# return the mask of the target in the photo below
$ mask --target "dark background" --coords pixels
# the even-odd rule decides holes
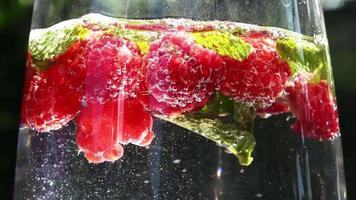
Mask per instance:
[[[17,135],[24,71],[26,46],[30,27],[32,6],[31,0],[0,0],[0,109],[0,199],[11,199],[13,191],[13,183],[15,166]],[[340,117],[340,122],[342,133],[345,169],[349,200],[356,199],[356,190],[351,190],[356,188],[356,135],[352,127],[356,121],[356,12],[356,1],[347,1],[341,8],[325,11],[325,18],[334,72]]]

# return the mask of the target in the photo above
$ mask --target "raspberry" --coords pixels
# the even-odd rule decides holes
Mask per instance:
[[[141,81],[140,88],[140,92],[138,97],[137,100],[143,104],[147,110],[154,114],[163,114],[169,116],[175,116],[185,111],[184,109],[192,110],[193,109],[198,109],[205,105],[211,98],[207,98],[203,101],[199,103],[191,105],[196,107],[195,108],[189,107],[184,108],[178,107],[172,107],[167,104],[164,102],[159,102],[154,96],[150,94],[149,90],[147,88],[146,83],[145,81]]]
[[[104,104],[96,103],[89,103],[83,108],[76,121],[77,125],[77,133],[76,138],[79,149],[85,152],[87,159],[91,162],[97,163],[107,161],[114,161],[122,157],[123,153],[123,147],[118,143],[126,144],[130,143],[141,146],[146,146],[150,144],[154,136],[152,129],[153,120],[150,114],[145,111],[143,105],[136,100],[128,99],[116,101],[111,101]]]
[[[136,144],[139,146],[146,146],[150,145],[154,137],[154,132],[150,130],[148,130],[146,135],[141,142]]]
[[[289,107],[287,103],[282,101],[278,101],[278,98],[274,103],[267,107],[263,108],[261,108],[257,109],[257,114],[260,116],[265,118],[271,116],[269,115],[274,115],[288,112],[289,111]]]
[[[149,94],[145,95],[141,95],[141,97],[139,99],[152,113],[157,114],[163,114],[169,116],[175,116],[180,114],[183,112],[187,111],[196,110],[200,108],[206,104],[210,99],[211,98],[206,98],[201,102],[194,104],[192,104],[188,107],[183,108],[176,106],[178,107],[172,107],[168,105],[164,102],[160,102],[153,96]]]
[[[336,104],[336,99],[332,94],[329,86],[326,80],[322,80],[317,83],[307,83],[298,80],[294,84],[294,86],[287,87],[286,91],[288,94],[288,98],[291,109],[295,116],[297,120],[292,126],[292,129],[296,132],[307,137],[315,139],[324,140],[330,139],[335,137],[339,135],[339,131],[338,114]]]
[[[288,64],[280,59],[275,49],[275,41],[263,34],[250,34],[252,35],[242,38],[247,42],[251,44],[254,48],[253,52],[244,60],[240,61],[227,57],[225,57],[226,66],[228,70],[227,78],[221,83],[221,89],[222,93],[234,99],[234,100],[244,102],[250,104],[262,104],[262,107],[272,104],[275,99],[281,95],[286,85],[287,79],[292,74]]]
[[[22,109],[22,121],[39,132],[49,132],[53,130],[58,130],[64,126],[75,117],[79,110],[80,103],[82,96],[83,85],[86,74],[85,67],[79,64],[79,60],[78,58],[82,51],[83,42],[77,42],[71,46],[67,52],[57,58],[54,64],[51,65],[47,70],[38,72],[31,65],[30,55],[28,58],[26,70],[26,78]]]
[[[107,101],[116,99],[121,91],[127,97],[134,97],[137,95],[142,68],[142,56],[137,46],[132,42],[122,38],[109,35],[105,35],[98,39],[94,39],[88,42],[83,53],[83,63],[85,63],[88,72],[86,80],[85,91],[85,99],[90,102],[96,103],[94,102],[104,103]]]
[[[120,143],[125,144],[131,143],[140,146],[147,146],[144,144],[150,144],[153,138],[152,131],[153,119],[151,115],[145,110],[142,104],[135,100],[128,100],[123,102],[123,109],[121,112],[119,109],[119,116],[122,120],[122,131],[123,132],[119,133],[118,139]],[[117,104],[115,108],[117,109]]]
[[[213,51],[206,49],[199,45],[195,44],[193,40],[183,33],[176,34],[168,34],[159,40],[153,42],[150,47],[149,53],[147,57],[147,87],[153,97],[148,104],[149,108],[155,113],[164,114],[177,114],[192,110],[206,103],[210,96],[214,93],[215,89],[224,76],[224,66],[222,61],[222,57]]]
[[[107,161],[114,162],[122,157],[124,152],[123,146],[119,144],[115,144],[111,149],[104,152],[96,153],[91,152],[89,151],[85,153],[85,156],[89,162],[97,164]]]

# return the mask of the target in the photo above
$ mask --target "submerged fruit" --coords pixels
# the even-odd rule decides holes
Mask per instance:
[[[316,38],[311,38],[285,30],[223,21],[206,22],[186,19],[132,20],[108,18],[97,14],[90,14],[78,19],[74,19],[46,29],[34,30],[30,36],[29,53],[21,122],[40,132],[48,132],[59,129],[75,118],[77,128],[76,137],[78,145],[90,162],[99,163],[106,161],[115,161],[123,156],[123,145],[132,144],[140,146],[148,146],[154,138],[152,115],[194,132],[224,147],[238,158],[242,165],[250,165],[255,144],[253,132],[256,114],[263,117],[292,111],[297,120],[292,127],[294,131],[308,137],[319,139],[329,139],[339,135],[339,130],[335,100],[330,88],[325,80],[330,80],[330,70],[325,45]],[[300,80],[292,84],[292,79],[306,73],[312,74],[309,82]]]
[[[152,129],[153,120],[150,114],[145,111],[143,105],[135,100],[123,99],[117,101],[107,102],[103,104],[97,103],[88,103],[81,111],[76,121],[77,123],[77,133],[76,137],[78,146],[86,154],[89,161],[93,162],[114,161],[122,157],[123,151],[121,144],[126,144],[130,143],[141,146],[146,146],[150,144],[154,136]],[[97,157],[93,157],[94,154]]]
[[[114,120],[116,119],[119,123],[117,127],[118,133],[118,141],[123,144],[127,144],[130,143],[141,146],[146,146],[150,144],[153,138],[152,125],[153,127],[153,119],[151,115],[145,110],[142,104],[135,100],[128,100],[123,102],[123,104],[118,107],[115,104],[113,109],[114,113],[119,113],[115,116]]]
[[[292,126],[292,129],[296,132],[306,137],[316,139],[325,140],[330,139],[339,135],[340,129],[339,130],[338,115],[335,98],[332,94],[329,85],[324,79],[317,83],[306,82],[298,80],[293,85],[287,88],[286,90],[288,94],[288,99],[291,109],[297,120]]]
[[[257,109],[257,114],[262,117],[265,118],[266,118],[272,115],[275,115],[284,113],[289,112],[289,106],[286,102],[281,99],[282,100],[277,99],[273,104],[267,107],[263,108],[261,108]]]
[[[84,63],[87,68],[87,73],[85,89],[85,99],[90,102],[96,103],[94,102],[104,103],[116,99],[120,93],[124,93],[128,97],[135,97],[138,91],[140,78],[142,75],[142,56],[136,44],[126,39],[110,35],[105,35],[97,39],[91,39],[85,47],[82,58]]]
[[[175,114],[190,111],[205,104],[215,90],[216,87],[223,78],[225,69],[221,57],[216,52],[206,49],[199,45],[195,44],[193,40],[186,34],[180,32],[176,34],[166,34],[163,38],[152,43],[150,47],[147,59],[147,86],[152,96],[161,106],[152,106],[148,105],[152,111],[161,114],[170,114],[173,109]],[[156,103],[151,104],[156,105]]]
[[[259,104],[263,107],[272,104],[276,98],[280,96],[285,88],[288,77],[291,75],[291,71],[287,63],[280,59],[275,49],[275,41],[265,35],[252,35],[244,38],[244,40],[250,43],[254,48],[252,52],[247,58],[241,61],[236,60],[229,57],[225,57],[226,66],[228,70],[227,77],[221,84],[221,89],[222,93],[234,99],[234,100],[250,104]]]
[[[63,54],[71,50],[71,46],[74,44],[84,40],[88,32],[88,30],[80,25],[75,23],[71,24],[71,23],[66,26],[61,27],[61,26],[52,29],[48,29],[43,31],[35,30],[31,31],[30,35],[30,39],[28,48],[34,67],[40,70],[45,70]]]
[[[26,76],[27,76],[24,91],[23,106],[23,115],[22,119],[29,127],[33,128],[39,132],[48,132],[62,128],[64,126],[75,117],[79,110],[80,103],[82,96],[83,85],[86,74],[86,68],[79,64],[78,58],[82,51],[83,42],[79,42],[72,45],[66,53],[58,57],[55,63],[50,66],[46,71],[36,71],[31,65],[31,60],[28,61]]]

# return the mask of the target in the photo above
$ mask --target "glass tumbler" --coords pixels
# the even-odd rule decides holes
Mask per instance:
[[[14,199],[143,199],[178,199],[251,200],[256,199],[347,200],[336,100],[322,9],[318,0],[117,0],[35,0],[27,55],[25,82],[18,145]]]

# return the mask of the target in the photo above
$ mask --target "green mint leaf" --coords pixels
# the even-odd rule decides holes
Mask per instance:
[[[224,56],[228,56],[232,58],[240,61],[245,59],[250,53],[252,50],[252,46],[243,40],[236,36],[228,32],[210,31],[206,32],[201,32],[191,33],[192,36],[196,43],[203,46],[204,47],[215,51],[219,54]]]
[[[159,33],[157,32],[152,31],[136,30],[126,29],[118,27],[112,27],[108,29],[108,33],[114,34],[119,36],[130,40],[136,43],[136,44],[141,51],[142,54],[147,54],[149,50],[150,43],[157,39],[159,37]]]
[[[43,70],[49,67],[51,62],[58,56],[66,52],[72,43],[80,39],[84,38],[88,30],[82,27],[77,25],[73,25],[58,29],[44,29],[32,31],[30,36],[29,45],[29,51],[32,57],[34,67],[40,70]]]
[[[325,48],[317,45],[304,39],[298,38],[287,37],[283,38],[279,38],[277,41],[276,48],[278,53],[283,59],[287,61],[290,66],[292,70],[293,74],[297,74],[301,72],[307,72],[316,73],[315,76],[320,76],[323,70],[320,69],[324,69],[328,65],[327,60],[327,56]]]
[[[251,155],[255,145],[255,140],[253,134],[253,127],[255,116],[255,109],[239,103],[235,102],[220,94],[217,94],[216,97],[199,111],[175,117],[166,117],[158,116],[165,120],[187,129],[205,137],[215,142],[220,146],[224,147],[238,158],[241,165],[249,165],[253,159]]]

